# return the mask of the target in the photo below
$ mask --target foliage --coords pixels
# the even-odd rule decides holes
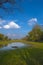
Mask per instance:
[[[3,40],[8,40],[8,37],[3,35],[4,34],[0,34],[0,38],[1,42]]]
[[[0,34],[0,40],[3,40],[4,39],[4,35],[2,34]]]
[[[35,48],[24,48],[22,49],[18,49],[14,50],[10,51],[12,50],[8,51],[0,51],[0,65],[43,65],[43,49]]]
[[[42,30],[41,26],[37,25],[35,25],[32,30],[32,32],[31,30],[28,34],[28,40],[33,41],[43,41],[43,28]]]

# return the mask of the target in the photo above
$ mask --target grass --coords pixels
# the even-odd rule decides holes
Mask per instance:
[[[10,51],[5,51],[1,52],[0,50],[0,65],[43,65],[43,49],[35,48],[25,48],[21,49],[18,49]]]
[[[30,42],[23,40],[18,40],[14,41],[13,39],[13,43],[14,42],[21,42],[33,45],[32,47],[21,48],[19,49],[6,51],[0,51],[0,65],[43,65],[43,43],[39,42],[41,43],[37,42]],[[6,43],[11,42],[12,42],[12,41],[9,41]],[[4,40],[4,42],[5,42],[5,41]],[[1,44],[1,43],[0,42],[0,44]],[[3,43],[2,42],[2,44],[3,44]]]

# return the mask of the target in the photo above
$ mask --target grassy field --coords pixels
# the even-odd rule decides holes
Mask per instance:
[[[19,49],[7,51],[0,51],[0,65],[43,65],[43,43],[39,42],[41,43],[37,42],[30,42],[23,40],[25,41],[21,40],[15,40],[17,41],[12,40],[14,41],[8,41],[6,44],[8,43],[9,42],[21,42],[25,43],[30,44],[33,46],[31,47],[21,48]],[[4,41],[2,44],[5,44],[4,42],[6,41]],[[0,43],[1,44],[1,41]]]

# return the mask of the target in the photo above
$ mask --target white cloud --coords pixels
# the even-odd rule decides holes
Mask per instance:
[[[2,28],[0,25],[0,30]]]
[[[8,25],[4,25],[3,28],[8,29],[11,27]]]
[[[8,25],[12,28],[20,28],[20,26],[12,21],[12,23],[11,21]]]
[[[28,24],[31,25],[33,25],[37,23],[37,18],[30,18],[32,19],[28,20]]]
[[[8,29],[13,28],[17,29],[21,27],[13,21],[12,20],[9,24],[8,22],[8,25],[4,25],[3,28]]]
[[[6,21],[4,19],[3,21],[0,17],[0,24],[1,24]]]

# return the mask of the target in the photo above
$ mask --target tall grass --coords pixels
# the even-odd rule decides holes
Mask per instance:
[[[37,42],[38,43],[34,42],[30,42],[23,40],[13,40],[9,41],[1,41],[0,44],[7,44],[13,42],[22,42],[27,44],[31,44],[33,46],[31,47],[23,48],[21,49],[22,48],[19,49],[6,51],[0,51],[0,65],[43,65],[43,43],[39,42],[41,43]]]
[[[21,48],[23,49],[19,49],[7,51],[0,51],[0,65],[43,65],[43,49],[37,48]]]

